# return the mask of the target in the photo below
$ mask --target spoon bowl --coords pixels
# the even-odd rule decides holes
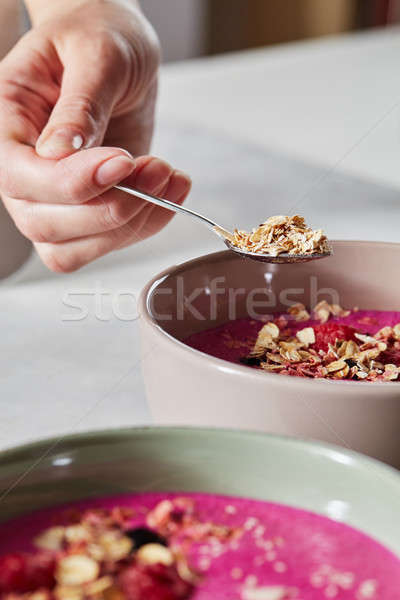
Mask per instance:
[[[232,244],[229,240],[225,239],[224,243],[230,250],[235,252],[244,258],[266,263],[281,264],[287,264],[302,263],[324,258],[331,256],[333,254],[332,250],[324,253],[306,254],[293,255],[286,253],[282,253],[276,256],[262,253],[254,253],[240,249]]]

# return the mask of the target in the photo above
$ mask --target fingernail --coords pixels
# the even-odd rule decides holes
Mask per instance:
[[[69,155],[82,148],[84,144],[84,140],[82,135],[69,129],[66,128],[57,130],[52,133],[43,140],[40,137],[36,145],[36,149],[39,155],[45,158],[59,159]]]
[[[130,175],[134,168],[134,162],[132,158],[128,158],[128,156],[122,156],[118,155],[108,160],[100,165],[95,174],[95,180],[98,185],[102,187],[106,186],[110,186],[118,183],[129,175]]]

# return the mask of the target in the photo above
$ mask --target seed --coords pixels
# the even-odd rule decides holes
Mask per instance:
[[[127,536],[132,540],[135,551],[146,544],[159,544],[165,546],[168,544],[164,538],[154,531],[145,527],[139,527],[134,529],[126,531],[125,534]]]

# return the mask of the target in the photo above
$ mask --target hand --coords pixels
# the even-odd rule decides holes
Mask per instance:
[[[161,160],[146,155],[135,159],[122,148],[137,156],[148,152],[152,134],[159,56],[158,44],[153,31],[133,1],[60,0],[50,3],[44,0],[31,0],[34,26],[0,64],[0,189],[4,203],[19,229],[32,241],[45,264],[54,271],[69,272],[115,249],[123,247],[158,232],[170,219],[173,213],[109,188],[126,178],[127,184],[179,203],[183,202],[190,189],[190,179]]]

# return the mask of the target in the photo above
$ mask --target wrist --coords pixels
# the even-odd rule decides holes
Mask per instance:
[[[50,3],[49,0],[24,0],[33,26],[37,26],[46,21],[57,17],[61,15],[70,13],[84,6],[92,5],[100,7],[111,4],[118,5],[124,8],[133,8],[135,9],[140,8],[139,0],[52,0]]]

